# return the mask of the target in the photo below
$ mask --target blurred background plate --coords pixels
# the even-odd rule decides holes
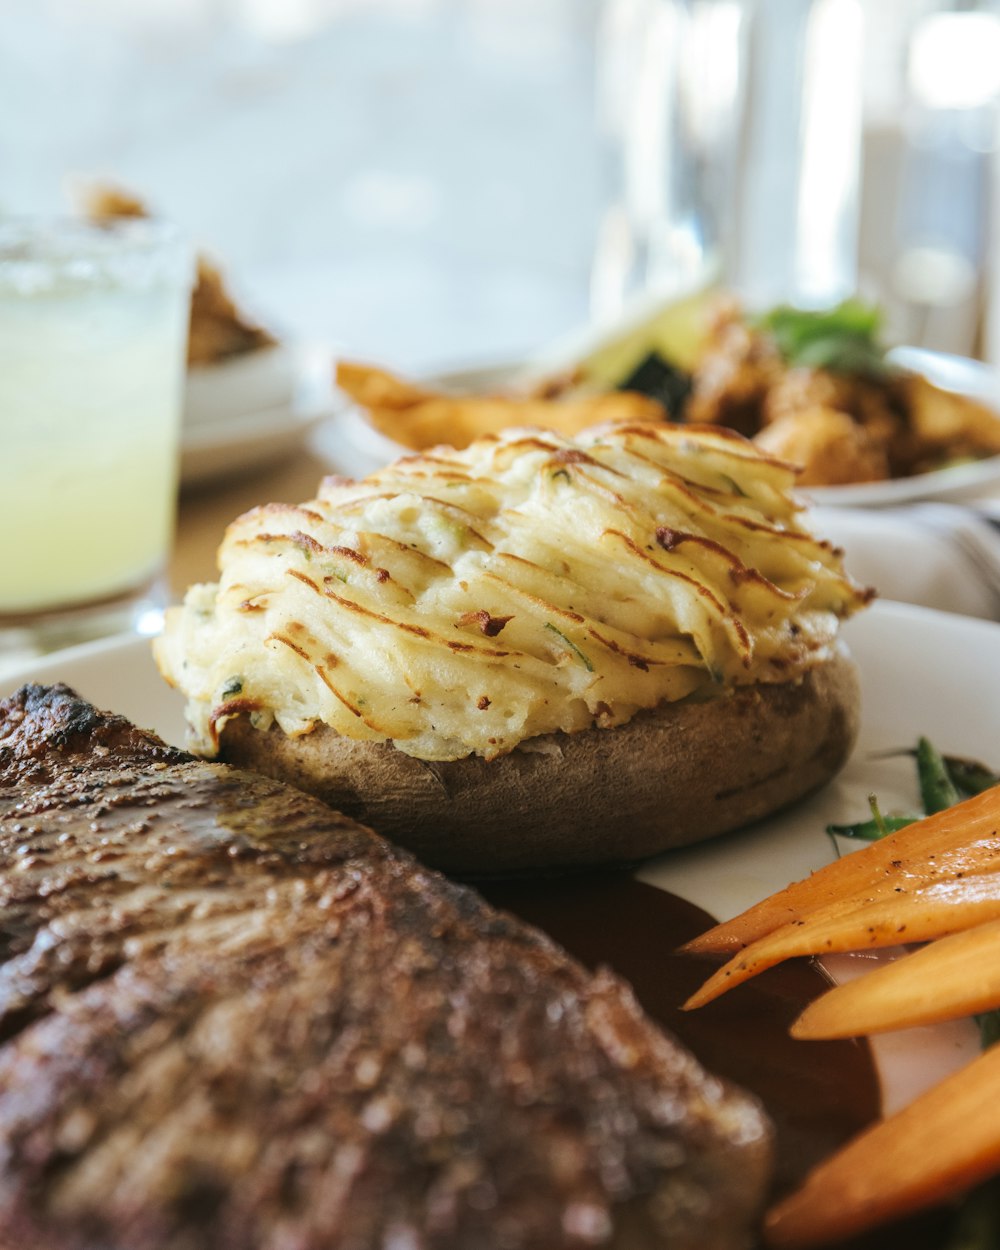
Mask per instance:
[[[181,453],[181,483],[185,489],[240,475],[295,453],[304,445],[309,434],[335,410],[332,380],[332,351],[325,346],[303,344],[262,349],[220,365],[202,367],[190,371],[186,391]]]
[[[181,483],[184,488],[196,487],[219,479],[237,476],[297,451],[326,414],[326,410],[312,410],[289,403],[271,408],[237,415],[231,418],[204,423],[183,433],[181,453]]]
[[[985,459],[956,465],[911,477],[875,482],[838,486],[803,488],[810,500],[820,506],[881,508],[919,502],[940,501],[972,501],[995,497],[1000,490],[1000,456],[992,456]]]
[[[296,349],[286,344],[280,343],[260,348],[211,365],[189,365],[185,382],[183,421],[185,431],[193,431],[205,425],[291,405],[298,383],[299,360]]]

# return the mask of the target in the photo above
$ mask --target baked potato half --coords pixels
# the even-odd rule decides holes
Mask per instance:
[[[359,483],[331,477],[305,505],[263,505],[232,523],[219,550],[220,582],[191,588],[155,646],[163,676],[185,692],[193,749],[297,784],[446,870],[472,876],[633,861],[749,824],[826,782],[845,761],[855,738],[859,700],[856,676],[838,641],[840,624],[871,598],[845,574],[840,552],[802,526],[792,470],[730,432],[638,423],[595,428],[572,440],[546,430],[514,430],[469,446],[405,458]]]
[[[628,863],[742,827],[793,802],[828,781],[846,761],[857,735],[860,699],[856,668],[844,651],[792,681],[738,687],[711,699],[660,704],[620,726],[538,736],[494,760],[475,755],[448,761],[425,761],[406,754],[389,743],[351,739],[323,724],[305,735],[289,737],[275,725],[261,733],[242,715],[227,721],[220,738],[220,759],[295,784],[415,852],[425,863],[462,876],[486,876],[605,863]]]

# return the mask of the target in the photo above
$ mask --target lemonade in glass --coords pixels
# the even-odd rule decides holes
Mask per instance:
[[[177,485],[180,417],[192,263],[189,250],[167,224],[132,219],[104,227],[75,222],[0,222],[0,531],[5,536],[0,559],[0,629],[9,635],[48,634],[48,646],[133,626],[154,606],[173,532]]]

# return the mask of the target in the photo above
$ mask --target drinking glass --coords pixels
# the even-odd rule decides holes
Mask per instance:
[[[592,296],[596,320],[612,320],[641,292],[673,297],[720,282],[757,307],[784,300],[817,305],[834,302],[855,290],[864,13],[856,0],[604,0],[598,39],[598,119],[607,157],[609,202],[596,249]]]
[[[104,227],[77,221],[0,220],[0,531],[5,536],[0,561],[0,658],[31,654],[125,630],[156,631],[163,607],[165,566],[172,540],[178,480],[179,434],[189,301],[194,266],[190,250],[171,226],[157,221],[127,220]]]

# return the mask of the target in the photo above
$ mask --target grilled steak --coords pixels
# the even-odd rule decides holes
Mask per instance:
[[[627,987],[606,971],[591,975],[546,938],[311,798],[273,781],[194,759],[58,687],[26,687],[0,706],[0,1250],[555,1250],[559,1247],[730,1247],[744,1245],[762,1197],[770,1154],[769,1128],[755,1102],[704,1073],[693,1058],[644,1019]]]

